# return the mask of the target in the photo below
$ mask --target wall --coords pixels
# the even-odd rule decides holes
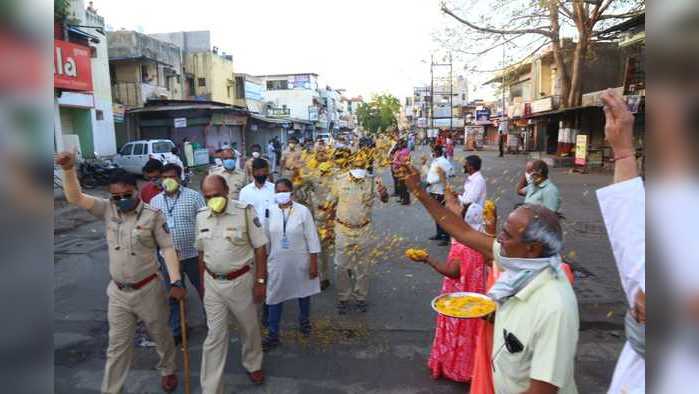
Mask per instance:
[[[177,32],[165,33],[149,34],[150,37],[173,44],[182,49],[185,53],[208,52],[212,49],[211,46],[210,31],[190,31],[188,32]]]
[[[178,73],[181,71],[182,64],[180,47],[166,41],[159,40],[151,36],[132,31],[115,31],[106,33],[109,44],[109,55],[110,59],[135,59],[143,57],[161,62],[170,66]]]
[[[204,97],[208,100],[230,104],[234,104],[235,97],[234,74],[233,62],[211,52],[185,54],[185,71],[194,74],[195,95]],[[206,78],[206,86],[199,86],[199,78]],[[230,96],[228,93],[228,86],[230,86]]]
[[[315,91],[303,89],[293,90],[265,90],[263,93],[265,100],[274,102],[276,106],[280,107],[286,105],[290,110],[290,117],[305,120],[309,120],[308,108],[313,104],[313,97],[318,95]]]

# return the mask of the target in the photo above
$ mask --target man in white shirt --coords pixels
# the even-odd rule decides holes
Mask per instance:
[[[270,171],[268,162],[261,158],[255,158],[252,163],[252,173],[254,181],[242,188],[240,192],[239,201],[253,205],[256,211],[257,216],[264,226],[266,226],[266,222],[269,217],[269,208],[274,202],[274,184],[268,181]]]
[[[442,146],[436,145],[433,149],[433,159],[426,177],[427,190],[433,198],[443,204],[444,204],[444,195],[446,178],[452,169],[452,167],[448,160],[444,157],[444,151]],[[438,240],[440,246],[445,246],[449,245],[449,235],[436,223],[436,235],[429,240]]]
[[[464,168],[466,174],[468,174],[464,184],[464,192],[458,197],[463,205],[474,203],[482,207],[484,207],[486,196],[486,182],[480,171],[482,162],[480,157],[476,155],[471,155],[466,158]]]

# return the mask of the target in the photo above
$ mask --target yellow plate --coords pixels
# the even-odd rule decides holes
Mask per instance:
[[[431,303],[432,308],[437,312],[448,317],[459,318],[478,318],[489,314],[496,310],[496,303],[487,296],[479,293],[469,292],[455,292],[438,296],[433,299]]]

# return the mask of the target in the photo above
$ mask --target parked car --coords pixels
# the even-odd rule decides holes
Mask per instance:
[[[176,147],[172,141],[165,139],[159,139],[157,140],[143,140],[128,142],[120,149],[119,153],[115,156],[114,161],[118,166],[129,172],[136,174],[141,174],[143,167],[150,158],[154,158],[166,163],[178,163],[179,161],[176,155],[172,153],[172,149]]]

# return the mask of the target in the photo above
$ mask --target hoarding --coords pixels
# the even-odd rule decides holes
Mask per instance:
[[[587,157],[587,143],[588,135],[578,134],[576,138],[575,159],[575,165],[585,166]]]
[[[54,88],[77,91],[92,91],[93,88],[91,70],[91,57],[89,47],[75,44],[59,40],[54,40],[54,60],[53,64],[54,78]]]

